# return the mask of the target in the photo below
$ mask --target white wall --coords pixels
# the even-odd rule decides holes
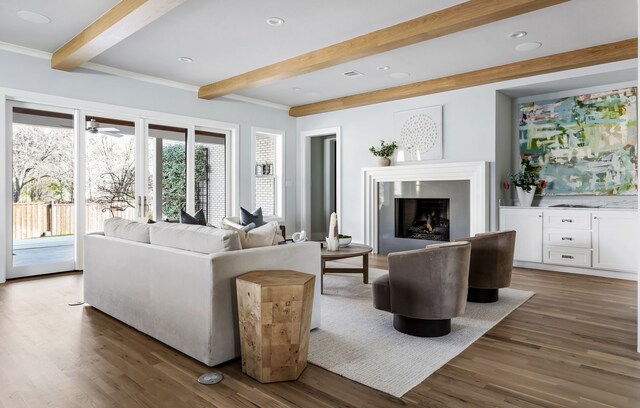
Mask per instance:
[[[496,126],[495,161],[492,176],[494,185],[497,184],[491,199],[492,206],[491,210],[492,224],[492,229],[499,230],[498,219],[499,219],[498,208],[510,194],[504,191],[501,186],[502,182],[506,179],[506,175],[511,171],[513,165],[512,160],[512,146],[518,143],[514,141],[518,133],[513,133],[513,125],[514,117],[512,107],[512,99],[501,92],[496,92]]]
[[[497,228],[497,202],[500,197],[499,188],[503,171],[510,166],[509,146],[496,146],[504,142],[508,131],[504,111],[498,116],[497,109],[510,110],[508,98],[498,92],[502,90],[584,76],[588,76],[637,67],[637,60],[625,61],[485,85],[453,91],[309,116],[299,118],[297,125],[298,135],[302,132],[322,128],[338,126],[342,127],[342,175],[342,232],[353,235],[356,242],[362,242],[362,212],[364,208],[361,180],[361,168],[374,166],[378,163],[368,150],[371,145],[377,145],[380,139],[394,140],[393,128],[395,112],[443,104],[443,127],[444,161],[491,161],[490,212],[490,228]]]
[[[51,69],[48,60],[0,50],[0,87],[10,88],[76,99],[186,116],[240,124],[239,147],[240,158],[239,185],[240,206],[251,207],[251,186],[250,179],[253,169],[250,159],[251,126],[255,126],[276,129],[285,131],[285,157],[286,163],[285,186],[285,223],[293,228],[296,221],[296,154],[295,119],[289,116],[287,111],[228,99],[222,99],[209,101],[198,99],[195,93],[190,91],[84,69],[80,69],[71,73]]]

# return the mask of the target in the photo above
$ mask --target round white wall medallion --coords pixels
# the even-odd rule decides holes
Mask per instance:
[[[400,131],[400,138],[402,144],[407,152],[414,154],[418,153],[423,154],[431,150],[434,146],[438,138],[438,129],[436,123],[433,118],[425,114],[419,114],[411,117],[404,123]]]

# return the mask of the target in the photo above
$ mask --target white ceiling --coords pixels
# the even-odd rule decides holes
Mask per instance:
[[[463,2],[459,0],[326,0],[322,1],[280,0],[189,0],[167,14],[92,60],[96,63],[193,85],[202,85],[223,79]],[[630,38],[637,36],[637,0],[573,0],[567,3],[451,35],[263,86],[238,92],[242,95],[292,106],[474,70]],[[115,4],[117,0],[0,0],[0,41],[51,52],[63,44]],[[53,20],[51,24],[39,25],[22,21],[14,14],[19,10],[29,10],[44,14]],[[531,41],[543,42],[542,48],[529,52],[517,52],[514,45]],[[269,27],[264,20],[275,15],[286,20],[282,27]],[[528,31],[528,35],[521,39],[508,39],[507,34],[520,30]],[[341,74],[352,69],[364,72],[364,77],[348,78]],[[410,72],[411,76],[404,79],[393,79],[388,75],[394,72]],[[176,61],[181,56],[191,57],[195,62],[187,64]],[[388,72],[375,70],[380,65],[390,65]]]
[[[117,0],[0,0],[0,41],[48,52],[53,52],[72,38],[120,1]],[[50,24],[35,24],[26,22],[18,17],[16,13],[22,10],[35,12],[45,15],[52,20]]]

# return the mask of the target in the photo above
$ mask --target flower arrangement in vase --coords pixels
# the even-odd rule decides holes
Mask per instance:
[[[547,184],[545,180],[539,179],[538,174],[534,171],[530,161],[526,159],[522,159],[521,164],[522,170],[516,173],[513,173],[508,176],[509,182],[514,184],[516,188],[516,192],[521,206],[526,207],[530,207],[532,203],[535,194],[536,188],[545,189]],[[509,188],[509,183],[505,181],[503,184],[505,190]]]
[[[376,149],[376,146],[372,146],[368,149],[373,155],[379,158],[379,164],[382,166],[390,166],[390,158],[398,147],[395,141],[390,142],[392,143],[387,144],[384,140],[380,140],[380,149]]]

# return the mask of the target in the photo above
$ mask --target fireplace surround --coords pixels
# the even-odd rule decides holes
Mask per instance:
[[[469,235],[487,231],[488,221],[488,195],[489,163],[482,161],[476,162],[451,162],[366,168],[362,168],[362,189],[364,194],[363,229],[363,240],[365,244],[372,246],[374,253],[379,253],[378,225],[380,205],[380,183],[404,181],[444,181],[467,180],[469,185]],[[457,238],[452,236],[451,240]]]

